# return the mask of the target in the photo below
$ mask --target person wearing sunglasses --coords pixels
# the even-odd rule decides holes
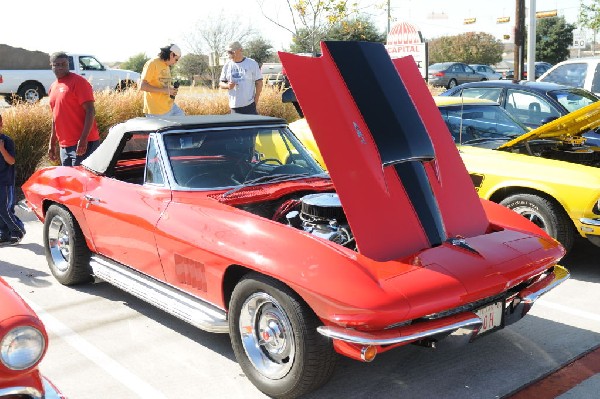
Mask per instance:
[[[258,114],[256,106],[258,102],[263,86],[263,77],[258,63],[254,60],[243,55],[243,49],[240,43],[236,41],[229,44],[226,50],[230,60],[223,66],[220,77],[219,88],[228,90],[229,100],[229,105],[232,113],[249,114]]]
[[[140,90],[143,91],[144,103],[143,111],[147,117],[172,116],[181,116],[185,115],[184,111],[174,102],[178,89],[178,84],[173,82],[171,75],[171,67],[177,63],[180,58],[182,53],[180,48],[175,44],[170,44],[161,48],[156,58],[147,61],[142,71],[141,78]]]

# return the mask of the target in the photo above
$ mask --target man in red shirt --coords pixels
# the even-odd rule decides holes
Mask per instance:
[[[95,114],[94,99],[92,87],[86,79],[79,75],[69,71],[69,56],[63,52],[57,52],[50,56],[51,67],[57,79],[51,86],[49,92],[49,100],[52,111],[52,128],[49,142],[48,157],[54,162],[57,158],[57,141],[60,148],[60,158],[62,166],[76,166],[99,146],[99,134],[95,120]]]

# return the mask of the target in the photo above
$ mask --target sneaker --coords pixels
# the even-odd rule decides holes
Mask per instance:
[[[23,237],[11,237],[7,239],[0,239],[0,247],[3,246],[11,246],[19,244]]]

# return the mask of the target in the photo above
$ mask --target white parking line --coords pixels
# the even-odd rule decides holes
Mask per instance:
[[[51,331],[58,336],[83,355],[89,359],[133,392],[138,398],[166,399],[165,395],[125,368],[79,335],[71,329],[52,316],[39,306],[29,300],[26,300],[43,322],[47,330]]]
[[[600,321],[600,315],[593,313],[580,310],[567,306],[549,301],[541,299],[534,302],[534,307],[540,305],[558,310],[562,312],[570,314],[579,317],[595,321]]]

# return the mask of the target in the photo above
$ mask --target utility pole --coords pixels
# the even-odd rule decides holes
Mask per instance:
[[[514,80],[521,80],[523,71],[524,35],[525,37],[525,0],[516,0],[515,18],[514,45]]]
[[[387,0],[387,30],[386,34],[389,34],[390,30],[391,10],[390,12],[390,0]]]
[[[536,81],[535,70],[536,44],[536,0],[528,0],[529,6],[529,23],[527,31],[528,31],[527,38],[528,36],[527,47],[527,66],[528,71],[527,81]]]

